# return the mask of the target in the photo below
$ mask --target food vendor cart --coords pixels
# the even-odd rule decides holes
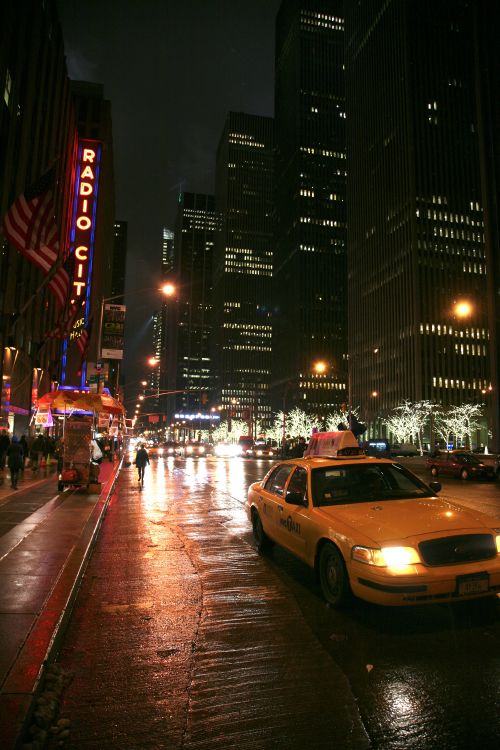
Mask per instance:
[[[106,393],[92,393],[85,390],[69,389],[50,392],[41,397],[38,403],[39,409],[58,409],[64,411],[62,467],[58,474],[58,490],[61,491],[69,487],[85,487],[89,490],[93,486],[98,484],[98,466],[91,464],[91,445],[96,424],[96,419],[101,418],[105,415],[118,415],[124,413],[123,405]]]

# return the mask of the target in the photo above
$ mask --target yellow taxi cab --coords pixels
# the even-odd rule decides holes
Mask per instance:
[[[366,456],[351,431],[319,433],[311,439],[305,457],[275,463],[262,480],[250,485],[247,502],[247,510],[259,552],[275,541],[316,570],[324,597],[333,606],[342,606],[352,595],[381,605],[406,605],[463,600],[496,595],[500,592],[500,520],[437,497],[441,485],[437,482],[426,484],[400,464],[387,459]]]

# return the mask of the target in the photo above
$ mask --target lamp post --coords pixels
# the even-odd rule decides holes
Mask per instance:
[[[101,298],[100,304],[99,321],[97,336],[96,359],[99,362],[102,358],[102,330],[103,326],[105,305],[111,302],[123,299],[128,296],[152,291],[151,287],[133,290],[129,292]],[[167,297],[173,296],[176,292],[176,288],[174,284],[170,282],[166,282],[158,290]],[[116,380],[116,388],[118,388],[119,368],[119,359],[118,361]],[[100,383],[98,387],[100,388]]]

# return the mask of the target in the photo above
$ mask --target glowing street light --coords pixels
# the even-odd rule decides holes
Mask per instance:
[[[176,289],[175,285],[170,282],[166,282],[161,288],[161,290],[166,296],[170,296],[170,297],[174,295],[176,291]]]
[[[322,375],[320,374],[325,374],[328,368],[328,367],[327,363],[321,360],[316,362],[313,365],[313,371],[317,374]]]
[[[461,318],[465,318],[470,317],[473,311],[473,306],[469,301],[465,300],[460,300],[455,303],[454,307],[454,311],[457,317]]]
[[[148,360],[148,364],[153,367],[157,365],[159,361],[156,356],[150,356]]]

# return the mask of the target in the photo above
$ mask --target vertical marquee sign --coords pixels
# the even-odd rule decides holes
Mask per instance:
[[[63,383],[67,377],[67,349],[72,342],[79,338],[84,327],[88,326],[89,317],[95,237],[102,143],[88,140],[79,140],[74,190],[74,199],[70,235],[71,251],[74,255],[74,268],[72,300],[81,305],[81,314],[76,321],[65,345],[63,357]],[[83,367],[81,377],[81,384],[85,383],[86,371]]]

